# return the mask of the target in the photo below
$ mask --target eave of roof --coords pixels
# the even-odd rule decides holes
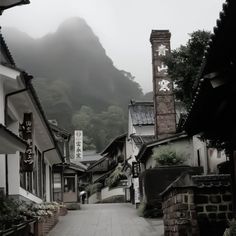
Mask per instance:
[[[208,98],[209,97],[207,93],[210,85],[209,82],[212,76],[216,76],[215,71],[217,72],[221,71],[222,67],[225,66],[225,61],[229,60],[229,55],[235,53],[235,49],[229,48],[235,45],[235,36],[233,28],[231,24],[235,24],[235,16],[236,2],[233,0],[226,0],[226,3],[223,4],[223,9],[219,15],[220,19],[217,20],[217,25],[214,29],[214,33],[212,34],[211,39],[207,47],[203,58],[203,62],[196,80],[194,87],[195,93],[185,121],[182,125],[182,128],[192,135],[202,131],[200,126],[195,129],[191,128],[195,126],[189,123],[196,119],[195,123],[199,122],[194,113],[199,113],[197,111],[202,103],[204,104],[202,97],[204,96]],[[227,66],[230,66],[230,60]],[[228,54],[224,53],[227,52]]]
[[[108,153],[109,150],[108,150],[111,146],[112,145],[117,142],[120,142],[118,141],[126,137],[127,135],[127,133],[120,135],[113,139],[105,148],[100,154],[101,155],[106,155],[104,154]]]
[[[60,127],[49,122],[49,127],[50,125],[51,129],[54,129],[69,137],[71,136],[71,133],[68,131]]]
[[[104,157],[100,159],[93,164],[88,167],[87,170],[88,171],[93,171],[91,169],[98,165],[107,159],[107,156],[104,156]]]
[[[22,0],[16,3],[12,3],[14,4],[4,6],[3,4],[2,6],[0,2],[0,15],[1,15],[3,11],[16,6],[30,4],[30,1],[28,0]]]
[[[16,142],[16,143],[19,147],[20,145],[22,149],[26,149],[27,145],[27,143],[22,139],[15,134],[4,126],[4,125],[0,123],[0,130],[2,130],[2,131],[5,135],[9,137],[8,139],[12,139],[12,141]],[[20,151],[19,149],[18,151]]]
[[[151,151],[154,147],[168,143],[176,141],[182,139],[189,138],[187,134],[184,132],[173,135],[167,138],[165,138],[150,142],[143,145],[140,150],[137,156],[136,155],[136,160],[143,162],[146,157],[146,155],[145,157],[146,152]]]
[[[15,63],[13,58],[5,41],[3,36],[1,32],[1,26],[0,29],[0,46],[2,51],[3,49],[3,51],[6,55],[7,59],[8,57],[9,63],[13,66],[15,66]]]

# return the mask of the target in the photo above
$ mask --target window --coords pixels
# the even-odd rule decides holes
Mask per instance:
[[[75,192],[75,176],[65,176],[64,179],[64,192]]]
[[[62,189],[61,182],[61,174],[59,173],[53,173],[53,200],[56,201],[62,201],[61,196],[62,192],[61,194]]]
[[[200,168],[201,165],[201,160],[200,153],[200,149],[198,149],[197,152],[197,163]]]

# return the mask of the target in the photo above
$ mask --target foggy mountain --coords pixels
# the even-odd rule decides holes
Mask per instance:
[[[34,76],[33,82],[43,106],[49,119],[56,119],[59,123],[59,125],[67,129],[78,128],[72,126],[72,118],[80,109],[84,105],[88,106],[96,113],[100,113],[106,110],[109,106],[114,105],[122,108],[127,113],[127,106],[131,98],[139,99],[142,95],[142,91],[138,83],[134,81],[131,74],[119,70],[114,66],[112,61],[106,54],[105,50],[92,30],[82,18],[71,18],[61,24],[55,33],[52,33],[38,39],[34,39],[26,34],[11,28],[3,29],[3,33],[7,43],[18,67],[22,68]]]

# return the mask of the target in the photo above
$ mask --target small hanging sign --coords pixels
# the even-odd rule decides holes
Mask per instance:
[[[21,156],[21,172],[32,172],[33,170],[34,157],[33,150],[32,130],[33,129],[32,124],[32,113],[24,113],[23,123],[21,125],[21,133],[22,139],[26,141],[27,143],[27,147],[25,153],[22,153]]]

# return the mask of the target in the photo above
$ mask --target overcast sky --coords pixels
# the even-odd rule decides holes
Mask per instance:
[[[135,76],[135,80],[140,83],[145,93],[152,90],[151,48],[149,41],[150,33],[152,29],[169,29],[172,34],[171,43],[172,49],[176,48],[185,43],[189,37],[188,34],[196,30],[201,29],[212,31],[220,12],[222,8],[223,0],[30,0],[31,4],[10,9],[4,12],[0,19],[0,23],[3,27],[12,26],[17,28],[36,38],[56,30],[59,24],[68,18],[76,16],[84,18],[99,38],[108,55],[113,61],[117,68],[131,72]]]

